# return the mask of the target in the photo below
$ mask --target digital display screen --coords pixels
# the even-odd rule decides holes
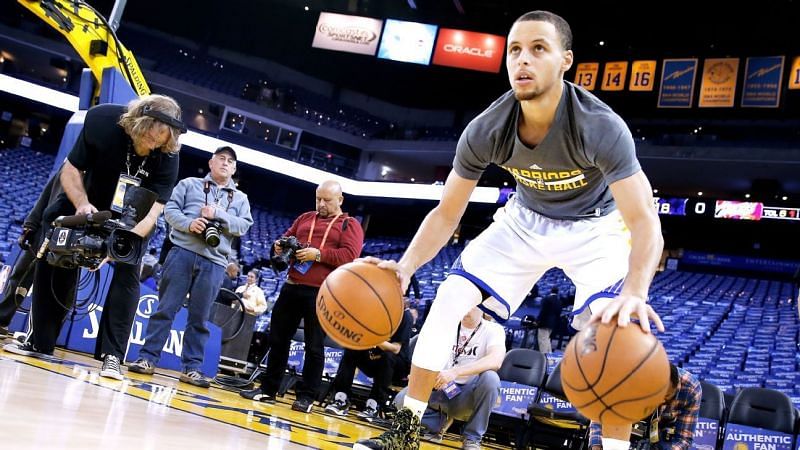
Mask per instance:
[[[495,73],[499,72],[503,58],[505,43],[505,37],[490,34],[473,32],[462,30],[441,28],[439,32],[433,57],[433,64]]]
[[[655,197],[654,201],[658,214],[663,215],[673,215],[682,216],[686,215],[686,205],[688,201],[688,198],[665,198]]]
[[[384,21],[370,18],[322,12],[319,18],[312,43],[312,47],[369,55],[375,55]]]
[[[717,218],[721,218],[743,220],[760,220],[761,218],[763,208],[763,204],[759,202],[746,202],[722,200],[716,201],[714,217]]]
[[[387,19],[384,26],[383,34],[378,51],[378,57],[383,59],[427,65],[429,64],[438,26],[428,24]]]

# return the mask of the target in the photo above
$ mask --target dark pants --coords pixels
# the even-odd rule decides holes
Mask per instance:
[[[373,382],[369,397],[375,400],[379,405],[383,406],[386,400],[388,389],[395,375],[401,377],[408,374],[411,364],[396,354],[377,349],[368,350],[346,350],[340,363],[333,386],[334,392],[342,392],[351,398],[351,388],[356,368],[372,378]]]
[[[44,260],[36,261],[36,269],[31,313],[32,323],[30,339],[39,352],[49,354],[53,352],[58,335],[67,313],[74,303],[79,270],[59,268],[50,265]],[[138,278],[139,266],[116,263],[104,305],[99,327],[94,356],[99,359],[108,354],[123,358],[126,351],[128,339],[138,303],[140,286]]]
[[[284,283],[273,310],[270,325],[270,348],[267,360],[267,367],[261,378],[261,387],[265,393],[273,395],[277,393],[287,365],[291,341],[302,319],[304,323],[305,352],[304,356],[303,381],[297,391],[297,398],[315,399],[319,391],[324,365],[324,334],[316,315],[316,299],[319,287],[315,287]]]
[[[18,289],[22,289],[29,291],[33,281],[34,275],[34,263],[35,256],[33,252],[29,250],[22,250],[19,254],[15,262],[3,291],[2,300],[0,300],[0,326],[8,327],[15,313],[17,308],[26,295],[17,293]]]

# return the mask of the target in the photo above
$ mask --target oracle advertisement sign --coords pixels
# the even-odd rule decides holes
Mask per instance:
[[[433,59],[433,64],[495,73],[499,72],[503,57],[505,42],[505,37],[495,35],[462,30],[442,28],[439,32]]]
[[[370,55],[375,55],[384,21],[365,17],[338,14],[322,12],[319,18],[312,43],[312,47]]]

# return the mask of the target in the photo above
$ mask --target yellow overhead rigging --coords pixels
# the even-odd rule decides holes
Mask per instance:
[[[111,67],[117,69],[125,78],[138,95],[146,95],[151,92],[133,55],[118,39],[115,32],[109,25],[105,18],[83,0],[17,0],[20,4],[32,12],[46,23],[63,34],[90,69],[97,81],[94,98],[98,98],[103,69]]]

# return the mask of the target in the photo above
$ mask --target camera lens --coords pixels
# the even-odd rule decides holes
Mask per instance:
[[[116,239],[113,243],[113,254],[119,259],[124,259],[129,258],[133,251],[133,246],[131,241],[124,239]]]
[[[206,244],[212,247],[217,247],[220,243],[220,237],[218,228],[212,224],[208,224],[206,228],[204,233],[204,237]]]

